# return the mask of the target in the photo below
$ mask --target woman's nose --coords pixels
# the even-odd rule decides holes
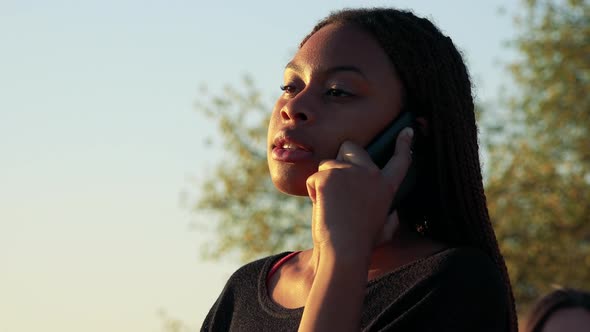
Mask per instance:
[[[287,121],[302,122],[309,122],[314,120],[314,114],[312,108],[311,101],[301,95],[296,96],[296,97],[286,104],[285,104],[280,113],[283,120]]]

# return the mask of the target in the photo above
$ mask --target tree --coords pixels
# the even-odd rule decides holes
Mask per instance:
[[[162,324],[161,331],[166,332],[186,332],[197,331],[197,329],[189,326],[181,320],[177,318],[170,316],[164,309],[158,309],[158,315],[160,319]]]
[[[518,130],[499,144],[489,146],[490,175],[486,185],[488,204],[502,250],[507,262],[520,311],[551,288],[552,284],[590,289],[590,169],[590,4],[586,1],[541,1],[529,0],[524,2],[525,14],[515,18],[520,35],[512,44],[520,52],[521,58],[510,66],[517,91],[506,103],[512,114],[509,123],[515,123]]]

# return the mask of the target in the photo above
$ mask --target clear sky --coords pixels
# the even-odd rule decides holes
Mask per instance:
[[[463,50],[475,81],[477,96],[483,101],[495,101],[500,86],[509,79],[500,64],[514,57],[501,43],[513,37],[514,31],[510,15],[498,15],[498,7],[505,7],[510,14],[519,6],[516,0],[388,1],[300,1],[99,0],[0,0],[0,239],[0,332],[58,331],[63,332],[108,332],[161,331],[159,308],[197,328],[238,262],[201,261],[198,247],[212,235],[190,230],[195,215],[181,204],[181,193],[187,191],[199,196],[198,183],[211,175],[220,152],[205,147],[204,139],[215,134],[215,127],[192,108],[202,82],[215,89],[226,83],[239,84],[242,74],[249,73],[269,97],[278,95],[283,68],[302,37],[331,10],[349,6],[389,5],[412,9],[418,14],[432,18]]]

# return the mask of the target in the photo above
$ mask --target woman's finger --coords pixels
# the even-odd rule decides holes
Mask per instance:
[[[322,161],[319,165],[318,170],[319,172],[330,169],[344,169],[352,167],[351,163],[341,160],[337,160],[330,159]]]
[[[407,126],[398,136],[396,142],[395,153],[382,170],[382,174],[392,182],[390,182],[396,189],[401,184],[412,161],[411,150],[413,134],[413,129]]]
[[[316,197],[315,178],[315,174],[314,174],[309,177],[308,177],[306,181],[306,185],[308,193],[308,195],[314,205],[315,205],[316,201]]]
[[[307,178],[306,183],[308,195],[314,204],[316,201],[316,183],[317,179],[321,177],[321,172],[332,169],[347,169],[353,167],[351,163],[343,161],[338,160],[326,159],[328,160],[321,161],[318,167],[318,171]]]
[[[383,227],[382,231],[376,244],[377,245],[381,245],[391,240],[392,237],[399,225],[399,218],[396,210],[393,213],[389,215],[387,220]]]
[[[363,167],[369,169],[373,169],[377,170],[378,168],[374,163],[367,152],[364,148],[350,141],[345,141],[341,145],[336,159],[348,162],[355,165]]]

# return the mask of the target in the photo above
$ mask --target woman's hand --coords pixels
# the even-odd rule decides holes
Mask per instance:
[[[396,212],[388,216],[390,206],[397,189],[401,183],[411,162],[411,155],[410,151],[413,133],[411,128],[405,128],[397,138],[395,154],[382,170],[377,167],[363,148],[351,142],[344,142],[341,146],[336,159],[322,162],[317,172],[307,179],[308,192],[313,204],[312,231],[314,247],[318,249],[330,249],[340,255],[361,255],[368,258],[374,246],[389,239],[397,227],[398,221]]]
[[[315,265],[315,276],[306,303],[300,326],[298,331],[359,331],[362,307],[366,289],[367,275],[371,251],[382,235],[384,227],[392,234],[398,222],[396,216],[387,216],[394,195],[402,181],[411,161],[410,150],[412,135],[411,129],[407,128],[397,138],[395,154],[382,171],[373,163],[365,150],[350,142],[342,144],[336,160],[324,161],[319,167],[318,172],[309,177],[307,181],[308,192],[313,204],[312,228],[314,245],[312,261]]]

